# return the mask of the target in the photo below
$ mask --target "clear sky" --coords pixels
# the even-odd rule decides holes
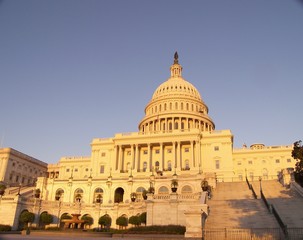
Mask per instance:
[[[303,83],[303,4],[298,0],[195,0],[188,1],[168,0],[163,1],[121,0],[102,1],[86,0],[35,0],[0,0],[0,146],[10,147],[49,163],[55,163],[63,156],[89,156],[92,138],[111,137],[120,132],[134,132],[138,130],[138,124],[144,115],[144,109],[156,88],[169,77],[174,52],[178,51],[180,63],[183,67],[183,77],[196,87],[209,108],[209,114],[215,123],[217,130],[230,129],[234,135],[234,147],[240,147],[244,144],[261,143],[268,145],[287,145],[303,138],[303,112],[301,108]]]

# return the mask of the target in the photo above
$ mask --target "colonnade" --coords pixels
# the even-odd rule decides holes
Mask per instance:
[[[198,129],[201,131],[207,131],[209,132],[213,130],[213,128],[212,123],[191,118],[183,118],[178,117],[174,118],[170,117],[170,118],[159,119],[155,119],[146,123],[141,125],[140,133],[141,132],[146,133],[153,132],[157,132],[161,131],[165,132],[175,130],[181,130]]]
[[[183,170],[187,170],[195,168],[201,165],[201,149],[199,140],[194,140],[190,141],[181,141],[139,144],[135,144],[115,145],[115,171],[126,172],[130,170],[140,172],[164,171]]]

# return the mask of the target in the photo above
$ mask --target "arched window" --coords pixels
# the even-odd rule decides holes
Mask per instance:
[[[93,200],[94,198],[94,203],[98,203],[102,204],[103,202],[103,189],[101,188],[96,188],[94,192],[94,196]]]
[[[183,121],[181,123],[181,129],[184,130],[184,127],[185,125]]]
[[[63,200],[64,190],[60,188],[58,190],[57,188],[55,195],[55,199],[56,201]]]
[[[145,188],[141,187],[138,187],[136,190],[137,199],[139,200],[144,198],[144,196],[143,195],[147,193],[145,192],[147,192]]]
[[[77,202],[81,202],[81,201],[83,197],[83,190],[80,188],[79,188],[75,190],[74,195],[74,201]]]
[[[178,110],[178,104],[179,103],[175,102],[175,109]]]
[[[169,122],[169,130],[172,130],[172,122]]]
[[[181,193],[185,194],[188,193],[192,193],[192,188],[188,185],[186,185],[182,187],[181,192]]]
[[[114,202],[117,203],[123,202],[124,191],[123,188],[120,187],[116,189],[115,192]]]
[[[178,129],[178,122],[176,121],[174,125],[175,125],[174,128],[174,129]]]
[[[168,194],[169,192],[168,188],[164,186],[161,186],[159,189],[158,193],[161,194]]]

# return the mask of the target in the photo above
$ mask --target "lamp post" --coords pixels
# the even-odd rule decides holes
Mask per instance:
[[[260,185],[260,192],[262,192],[262,177],[260,175],[259,179]]]
[[[60,219],[61,205],[61,196],[57,195],[56,196],[55,198],[58,202],[58,221],[57,226],[59,229],[60,223]]]

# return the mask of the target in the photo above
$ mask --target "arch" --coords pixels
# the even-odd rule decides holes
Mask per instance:
[[[75,190],[74,195],[74,202],[81,202],[83,197],[83,190],[80,188],[79,188]]]
[[[165,186],[161,186],[158,191],[158,194],[168,194],[169,193],[169,189]]]
[[[181,192],[182,193],[187,194],[188,193],[192,193],[192,187],[188,185],[186,185],[182,187]]]
[[[120,187],[115,190],[114,203],[118,203],[123,202],[124,190],[124,189]]]

